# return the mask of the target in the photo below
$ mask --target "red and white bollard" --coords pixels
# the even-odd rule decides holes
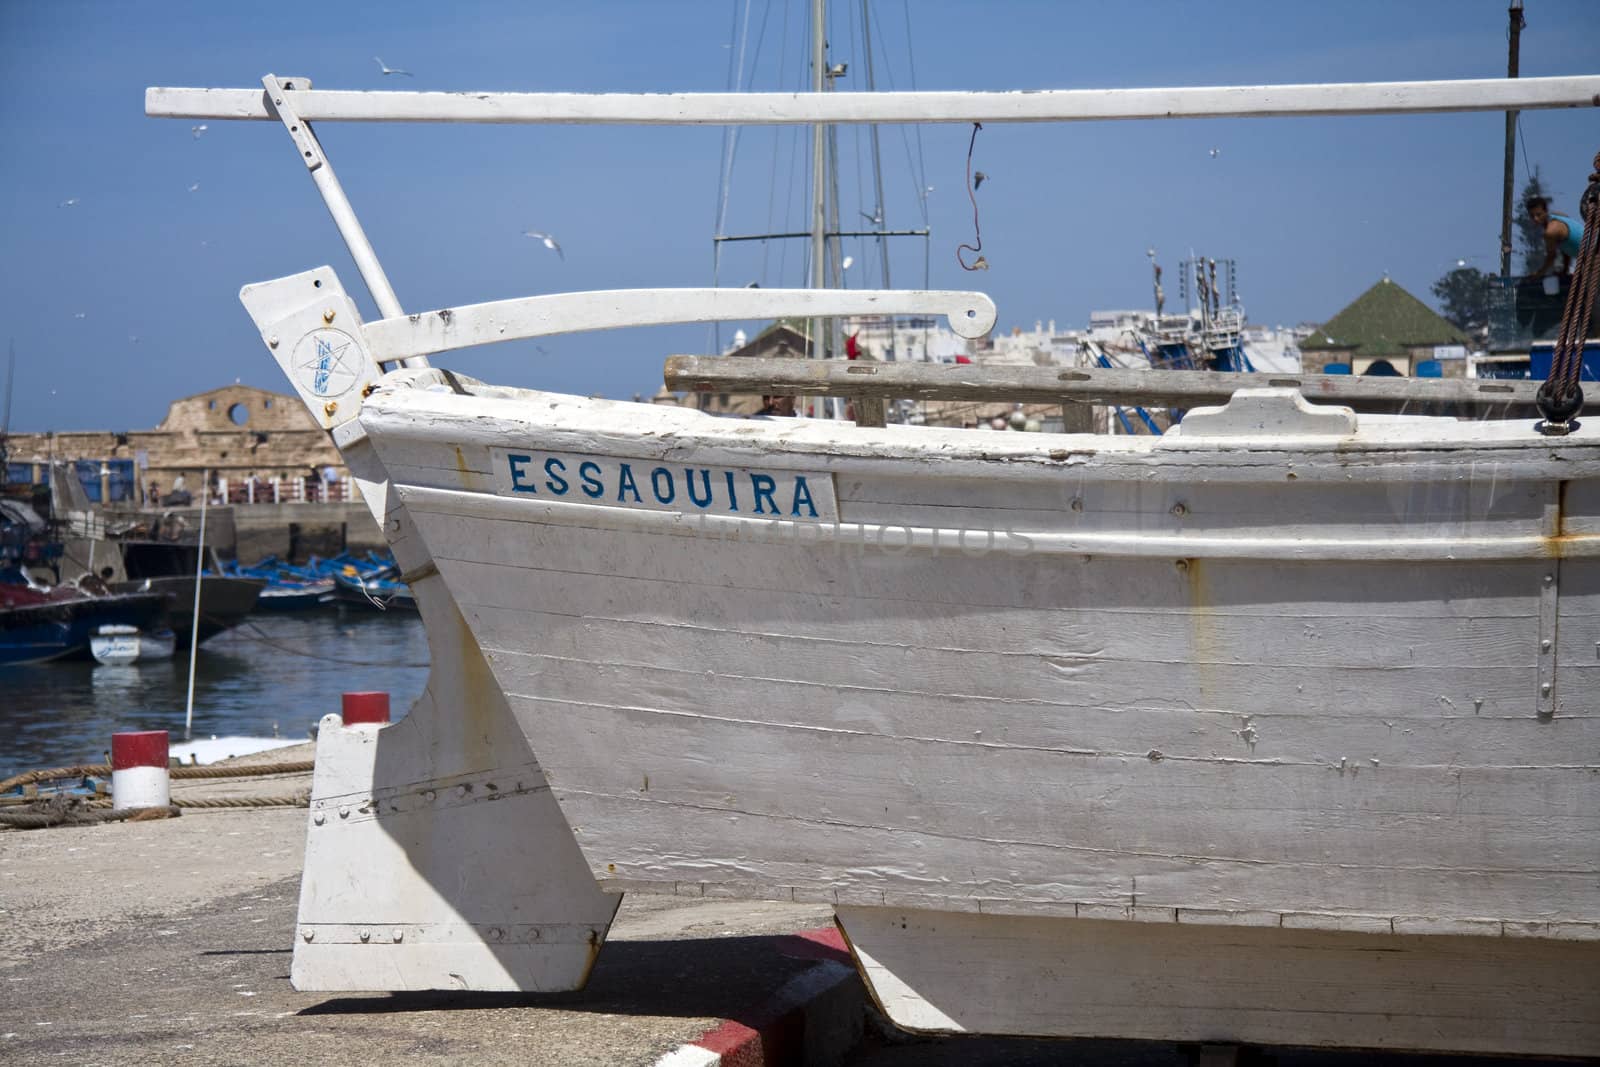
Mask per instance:
[[[112,780],[113,810],[170,806],[169,755],[169,738],[166,730],[115,733],[112,739]]]
[[[389,693],[381,691],[343,692],[341,714],[344,726],[363,725],[387,725],[390,721],[390,710]]]

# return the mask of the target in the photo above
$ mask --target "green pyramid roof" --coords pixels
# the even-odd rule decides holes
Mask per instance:
[[[1363,356],[1404,355],[1410,348],[1418,346],[1469,344],[1471,340],[1460,330],[1390,279],[1385,277],[1347,306],[1299,345],[1302,350],[1347,349]]]

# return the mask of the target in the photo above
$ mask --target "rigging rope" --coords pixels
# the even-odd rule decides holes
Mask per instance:
[[[247,620],[235,628],[231,633],[245,640],[257,641],[275,649],[292,654],[321,661],[354,666],[375,666],[374,661],[351,659],[322,655],[276,641],[256,624]],[[382,666],[413,668],[425,668],[431,665],[429,661],[407,661],[387,663]],[[247,629],[254,632],[255,636],[239,632]]]
[[[1579,382],[1582,369],[1584,346],[1597,293],[1600,289],[1600,267],[1596,251],[1600,244],[1600,153],[1596,153],[1586,189],[1581,198],[1578,213],[1584,224],[1584,231],[1564,307],[1549,374],[1537,393],[1537,406],[1544,417],[1534,429],[1548,436],[1564,436],[1578,426],[1575,417],[1582,409],[1583,395]]]
[[[957,246],[956,257],[963,270],[970,271],[988,270],[989,265],[982,253],[981,229],[979,222],[979,211],[975,196],[976,189],[972,168],[972,158],[977,134],[982,128],[981,123],[974,122],[967,155],[966,168],[966,183],[968,195],[972,203],[974,220],[975,244],[969,245],[964,243]],[[970,266],[963,257],[963,251],[970,251],[978,256]]]

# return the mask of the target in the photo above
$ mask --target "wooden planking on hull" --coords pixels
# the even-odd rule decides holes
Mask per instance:
[[[1278,586],[1249,579],[1250,564],[1230,562],[1234,588],[1262,590],[1255,615],[1238,615],[1230,655],[1241,662],[1209,662],[1196,654],[1188,606],[1150,620],[1155,655],[1145,655],[1136,631],[1099,636],[1126,656],[1084,657],[1079,677],[1046,657],[917,645],[922,622],[946,609],[942,602],[912,599],[940,560],[899,560],[864,591],[903,596],[889,615],[878,600],[842,591],[822,598],[783,594],[823,572],[796,574],[806,555],[786,546],[724,545],[715,554],[666,553],[694,542],[588,530],[582,538],[519,523],[526,536],[497,537],[489,520],[412,509],[601,879],[707,883],[770,895],[913,891],[929,901],[966,896],[1020,908],[1044,900],[1213,910],[1219,900],[1242,910],[1593,921],[1593,846],[1600,820],[1583,814],[1596,777],[1549,742],[1532,700],[1540,564],[1458,565],[1467,597],[1432,601],[1440,575],[1387,565],[1388,608],[1367,599],[1364,641],[1396,656],[1387,670],[1319,662],[1298,599],[1318,607],[1350,596],[1344,585],[1355,564],[1264,564],[1300,578]],[[1184,704],[1232,715],[1239,733],[1257,727],[1250,715],[1297,716],[1322,730],[1320,752],[1286,726],[1267,755],[1213,725],[1217,739],[1184,752]],[[1398,650],[1423,643],[1430,626],[1514,627],[1501,634],[1522,649],[1520,673],[1433,645],[1435,664]],[[1023,607],[1012,607],[1021,635],[1047,640],[1051,612],[1030,586],[988,578],[995,588],[1026,591]],[[821,639],[831,621],[874,622],[880,634],[873,645]],[[1115,695],[1171,693],[1157,722]],[[1590,717],[1561,720],[1566,742],[1586,743],[1597,727]],[[1461,737],[1445,748],[1428,750],[1440,721],[1460,722]],[[1172,760],[1163,748],[1135,749],[1152,731],[1176,737]],[[1012,866],[1005,877],[962,878],[961,871]],[[1070,717],[1078,706],[1097,712],[1097,731]],[[1279,632],[1304,642],[1300,656],[1286,656]],[[1292,588],[1296,601],[1275,602],[1264,592]],[[943,574],[942,597],[963,583]],[[1126,587],[1149,587],[1124,567]]]
[[[921,1031],[1147,1038],[1169,1040],[1493,1054],[1592,1056],[1600,1052],[1600,944],[1509,938],[1403,936],[1299,930],[1051,919],[842,907],[838,917],[875,999],[898,1026]]]

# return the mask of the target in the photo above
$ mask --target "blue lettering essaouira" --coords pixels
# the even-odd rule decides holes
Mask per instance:
[[[838,521],[832,481],[826,473],[768,469],[729,468],[699,464],[524,450],[493,450],[497,486],[502,494],[545,501],[687,513],[772,519]]]

